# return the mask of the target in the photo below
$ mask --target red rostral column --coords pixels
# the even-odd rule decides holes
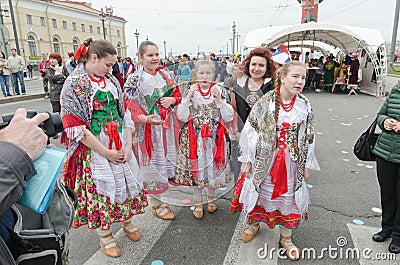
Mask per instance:
[[[317,22],[318,18],[318,4],[322,2],[324,0],[296,0],[301,4],[302,12],[301,23],[307,23],[312,21]]]

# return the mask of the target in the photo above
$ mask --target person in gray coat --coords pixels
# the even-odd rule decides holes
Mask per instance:
[[[37,126],[50,117],[48,113],[41,113],[30,119],[26,118],[27,113],[26,109],[21,108],[16,111],[14,116],[9,125],[0,131],[0,218],[3,222],[0,222],[0,264],[16,264],[10,253],[10,249],[12,242],[5,225],[6,224],[13,227],[15,223],[15,219],[10,209],[11,205],[17,201],[21,197],[24,190],[30,177],[34,176],[37,173],[34,167],[33,160],[37,159],[45,150],[47,143],[47,135]]]

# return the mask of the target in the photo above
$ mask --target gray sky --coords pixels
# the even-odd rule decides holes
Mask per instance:
[[[167,54],[172,50],[174,55],[183,53],[196,54],[198,49],[206,53],[223,51],[221,52],[226,53],[228,42],[230,53],[232,48],[231,44],[233,20],[236,23],[236,28],[240,35],[239,47],[241,47],[247,32],[251,30],[268,26],[286,25],[300,23],[301,17],[301,5],[295,0],[203,0],[96,0],[88,0],[95,9],[111,5],[114,9],[114,14],[123,17],[128,21],[126,28],[128,51],[128,55],[134,57],[136,50],[136,39],[133,34],[137,28],[139,35],[139,43],[147,38],[158,45],[161,55],[165,55],[163,41],[166,40]],[[324,0],[319,6],[318,22],[372,28],[380,31],[386,41],[391,41],[392,35],[396,0]]]

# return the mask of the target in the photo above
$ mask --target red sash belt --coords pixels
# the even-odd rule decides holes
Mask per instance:
[[[115,144],[116,150],[120,150],[122,148],[122,144],[119,133],[116,126],[115,122],[110,122],[106,125],[107,133],[108,131],[109,144],[109,148],[111,151],[113,143]]]
[[[271,181],[274,185],[274,189],[271,198],[272,200],[284,194],[288,191],[287,182],[287,172],[286,163],[285,148],[287,147],[286,142],[286,133],[288,132],[290,125],[289,123],[283,122],[281,131],[278,140],[278,146],[279,150],[277,154],[272,168],[270,173],[271,177]]]

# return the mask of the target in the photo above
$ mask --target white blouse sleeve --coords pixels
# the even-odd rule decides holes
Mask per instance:
[[[308,151],[307,155],[305,168],[307,169],[316,170],[320,170],[320,168],[318,162],[316,158],[315,151],[315,139],[314,142],[308,146]]]
[[[85,136],[86,126],[84,125],[77,125],[79,126],[75,126],[64,129],[67,136],[70,142],[78,142]]]
[[[191,100],[189,99],[184,98],[178,106],[177,109],[177,116],[179,120],[183,122],[187,122],[189,119],[190,114],[190,110],[189,108],[191,105]]]
[[[132,129],[132,132],[136,131],[135,130],[135,126],[129,109],[126,109],[124,116],[124,123],[126,128],[128,128]]]
[[[239,144],[241,152],[241,156],[237,158],[241,162],[250,162],[253,166],[255,161],[256,149],[259,135],[256,130],[252,127],[248,121],[246,121],[246,122],[241,133]]]
[[[222,119],[225,121],[223,122],[229,122],[233,120],[234,116],[234,114],[233,107],[229,104],[225,102],[220,100],[216,100],[216,104],[217,106],[220,110]]]

